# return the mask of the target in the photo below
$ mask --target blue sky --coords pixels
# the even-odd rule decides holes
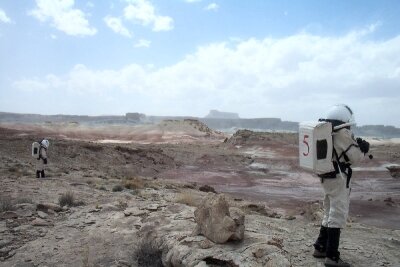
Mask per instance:
[[[0,0],[0,111],[48,114],[123,114],[127,112],[140,112],[152,115],[180,115],[205,116],[210,109],[237,112],[243,117],[279,117],[285,120],[302,121],[321,117],[329,106],[336,103],[346,103],[354,109],[358,124],[387,124],[400,126],[400,25],[400,1],[290,1],[146,0],[84,1],[74,0]]]

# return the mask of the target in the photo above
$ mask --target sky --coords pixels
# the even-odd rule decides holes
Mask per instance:
[[[7,112],[46,114],[122,115],[128,112],[139,112],[149,115],[206,116],[211,109],[238,113],[243,118],[275,117],[291,121],[315,120],[323,117],[331,105],[343,102],[352,108],[358,125],[379,124],[400,126],[400,0],[310,0],[306,1],[234,0],[115,0],[105,1],[83,0],[0,0],[0,111]]]

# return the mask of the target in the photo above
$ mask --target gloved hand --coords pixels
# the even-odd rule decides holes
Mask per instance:
[[[46,164],[47,164],[47,158],[45,159],[43,159],[43,163]]]
[[[364,154],[368,153],[370,144],[366,141],[360,138],[357,138],[356,140],[358,145],[360,149]]]

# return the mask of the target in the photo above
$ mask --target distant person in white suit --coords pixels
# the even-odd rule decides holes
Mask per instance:
[[[39,178],[45,178],[45,166],[48,163],[47,150],[49,146],[49,142],[47,139],[43,139],[40,143],[39,155],[37,159],[36,170],[36,177]]]
[[[339,250],[340,230],[345,227],[349,211],[350,193],[351,189],[350,184],[352,172],[350,165],[359,162],[369,150],[369,143],[359,138],[355,139],[351,129],[351,125],[355,125],[355,122],[352,110],[346,105],[340,104],[334,106],[329,110],[325,119],[320,119],[323,121],[331,122],[335,129],[333,133],[333,145],[334,147],[333,160],[334,171],[319,175],[324,192],[324,215],[321,226],[319,235],[314,245],[314,251],[313,256],[317,258],[325,258],[325,266],[332,267],[348,267],[351,265],[341,260]]]

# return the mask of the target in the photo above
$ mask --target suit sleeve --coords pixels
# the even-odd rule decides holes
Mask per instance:
[[[42,148],[41,151],[41,158],[43,159],[47,159],[47,153],[46,149]]]
[[[339,151],[337,151],[339,155],[338,156],[340,157],[340,161],[342,162],[346,161],[352,164],[357,163],[364,157],[364,155],[361,151],[351,131],[347,129],[341,129],[336,136],[336,147],[337,145]]]

